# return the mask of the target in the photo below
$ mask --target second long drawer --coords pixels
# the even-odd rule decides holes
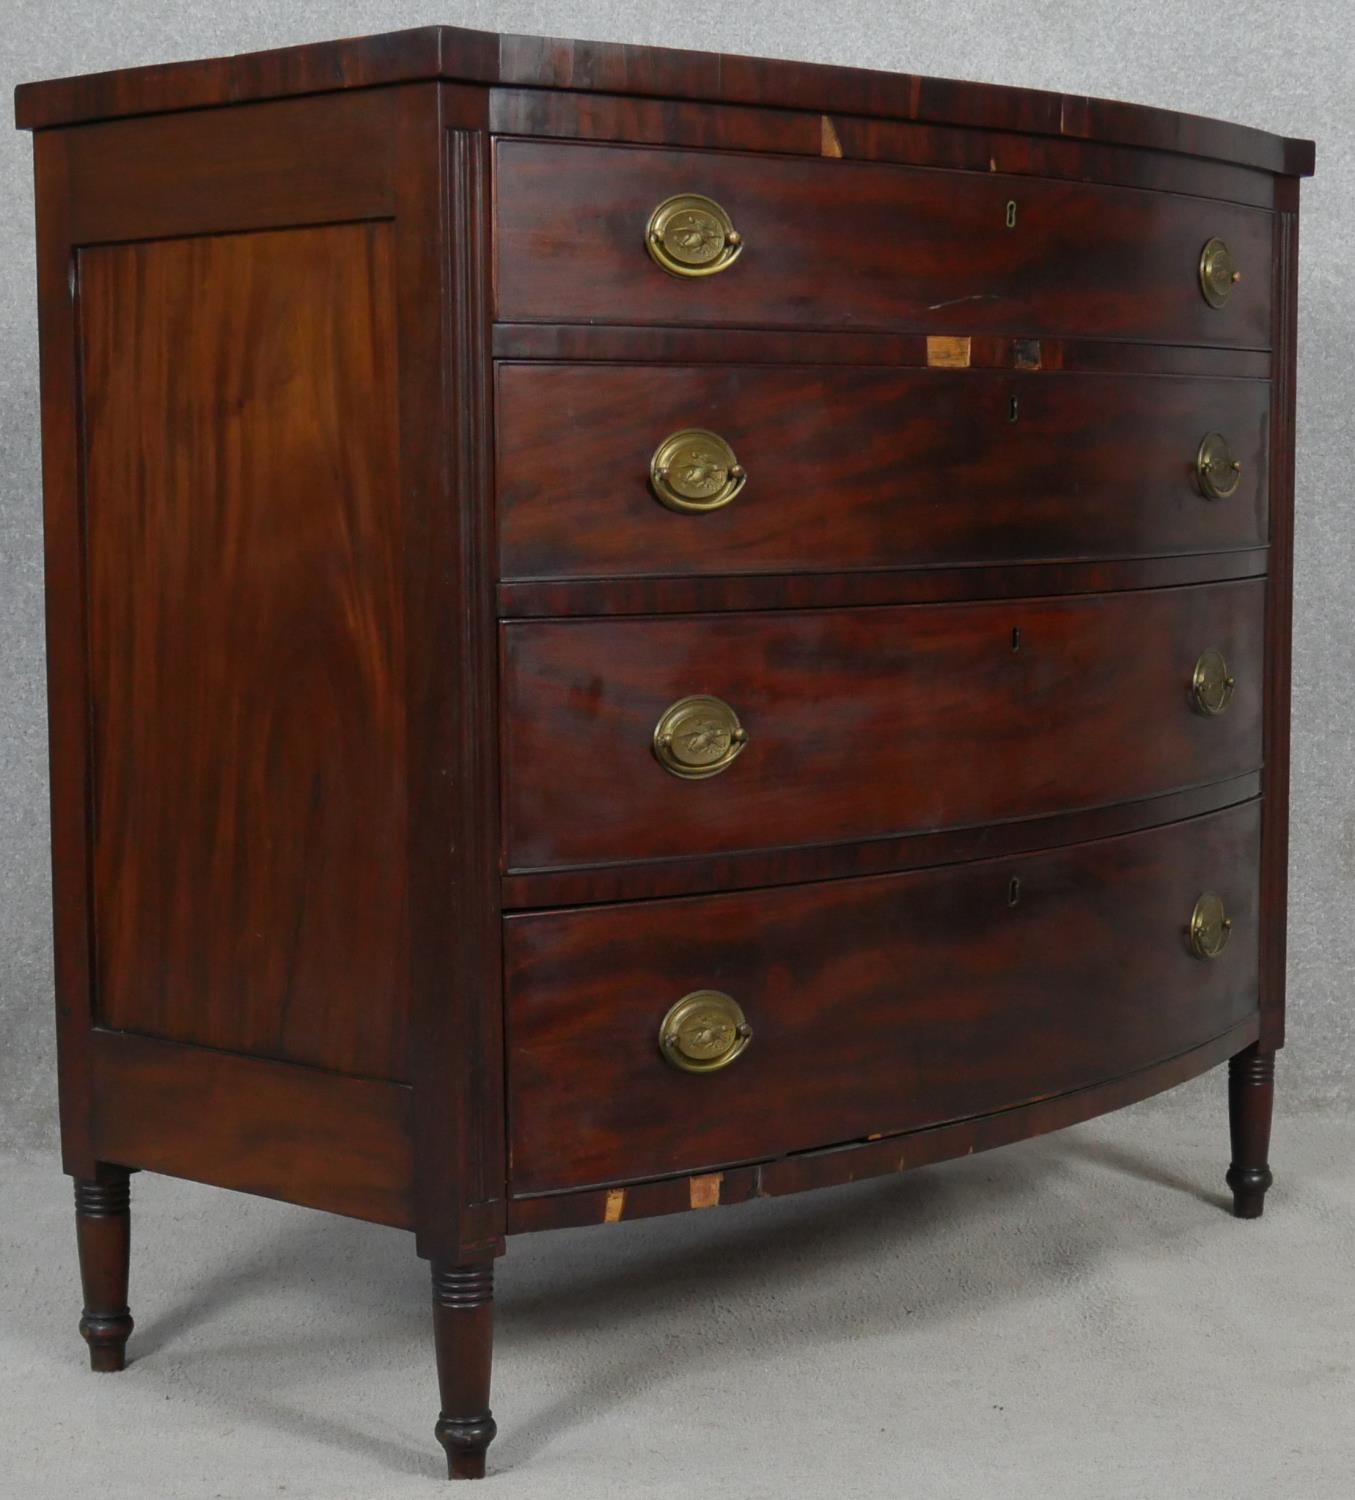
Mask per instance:
[[[498,520],[501,578],[510,579],[853,569],[962,563],[1149,556],[1255,547],[1266,543],[1268,382],[1240,379],[876,368],[505,364],[498,369]],[[671,458],[672,477],[655,479],[653,468]],[[728,477],[733,462],[747,475],[741,484]]]
[[[508,869],[542,869],[852,840],[1041,815],[1143,798],[1251,772],[1261,761],[1264,580],[1174,589],[990,603],[632,619],[520,621],[502,627],[504,845]]]

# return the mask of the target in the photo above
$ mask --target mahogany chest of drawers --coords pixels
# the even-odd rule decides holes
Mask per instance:
[[[150,1169],[413,1230],[432,1268],[443,1443],[453,1476],[481,1475],[489,1442],[491,1269],[509,1234],[726,1205],[933,1162],[1088,1119],[1228,1062],[1236,1213],[1260,1215],[1283,998],[1297,206],[1312,144],[1152,109],[917,77],[435,29],[20,88],[18,122],[36,132],[58,1014],[64,1167],[75,1179],[87,1340],[95,1370],[121,1369],[127,1337],[128,1173]]]

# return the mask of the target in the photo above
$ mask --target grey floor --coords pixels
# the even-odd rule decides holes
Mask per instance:
[[[1355,1121],[1321,1116],[1278,1121],[1273,1158],[1279,1175],[1263,1222],[1236,1223],[1221,1210],[1222,1112],[1149,1105],[1040,1141],[899,1178],[673,1219],[515,1239],[501,1267],[494,1409],[501,1425],[486,1491],[500,1497],[888,1497],[892,1500],[1089,1497],[1351,1500],[1355,1485]],[[0,1293],[0,1494],[19,1500],[170,1497],[174,1500],[352,1500],[441,1494],[424,1270],[405,1235],[154,1177],[135,1178],[134,1363],[118,1377],[87,1374],[79,1342],[69,1192],[50,1161],[6,1162]]]

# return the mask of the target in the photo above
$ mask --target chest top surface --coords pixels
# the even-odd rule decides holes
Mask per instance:
[[[493,33],[443,26],[430,27],[208,60],[165,64],[20,85],[16,91],[16,122],[23,129],[40,129],[88,121],[425,80],[753,105],[1002,130],[1174,152],[1299,176],[1313,173],[1314,143],[1240,125],[1157,108],[1047,91],[856,68],[652,47]]]

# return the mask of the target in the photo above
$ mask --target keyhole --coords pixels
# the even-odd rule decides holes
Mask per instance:
[[[1019,399],[1017,395],[1011,394],[1009,401],[1009,414],[1008,418],[1009,422],[1014,423],[1018,421],[1019,417]]]
[[[1011,651],[1018,652],[1021,648],[1021,628],[1018,626],[1012,628],[1011,637]]]
[[[1021,881],[1019,877],[1013,876],[1009,881],[1007,898],[1008,906],[1012,908],[1017,906],[1021,897]]]
[[[1012,229],[1016,227],[1017,217],[1017,203],[1015,199],[1007,200],[1005,214],[1005,224],[1008,229]]]

